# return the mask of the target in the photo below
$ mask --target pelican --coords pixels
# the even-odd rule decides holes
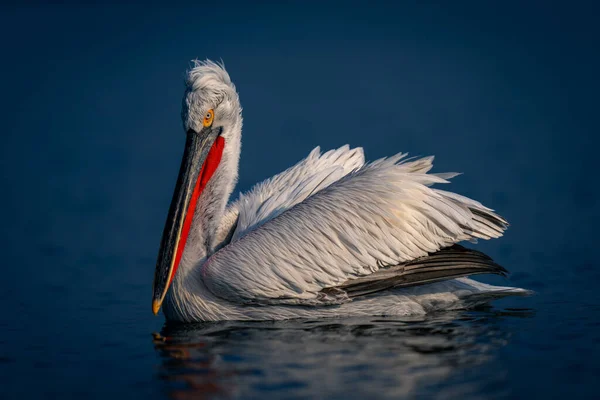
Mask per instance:
[[[186,75],[182,111],[182,119],[186,140],[177,182],[160,244],[153,285],[153,311],[156,315],[161,307],[167,320],[186,322],[232,320],[279,320],[297,318],[422,315],[434,311],[467,308],[507,295],[527,295],[529,291],[517,288],[493,286],[468,279],[469,275],[487,273],[506,275],[507,271],[483,253],[463,247],[458,242],[501,237],[508,225],[506,220],[478,202],[454,193],[432,188],[434,184],[447,183],[456,173],[430,173],[433,157],[410,159],[403,153],[369,163],[365,162],[362,149],[345,146],[322,153],[318,147],[296,165],[257,185],[228,205],[229,198],[237,181],[241,145],[242,115],[238,93],[223,65],[208,61],[196,61]]]

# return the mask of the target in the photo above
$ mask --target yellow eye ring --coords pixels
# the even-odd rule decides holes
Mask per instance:
[[[213,109],[209,109],[206,114],[203,120],[203,123],[204,127],[209,127],[212,125],[214,118],[214,113]]]

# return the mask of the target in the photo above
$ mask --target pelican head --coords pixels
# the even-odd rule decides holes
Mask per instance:
[[[174,193],[163,233],[154,276],[152,310],[157,314],[173,279],[181,262],[186,243],[197,242],[198,237],[190,234],[190,230],[198,229],[196,225],[199,218],[194,218],[195,214],[210,213],[208,220],[215,220],[224,207],[236,181],[239,156],[242,118],[238,95],[224,67],[211,61],[195,61],[192,69],[188,71],[185,82],[185,91],[182,107],[182,120],[186,138],[184,152]],[[202,236],[204,243],[193,243],[194,247],[210,247],[210,232]],[[210,230],[212,226],[201,226],[199,229]],[[201,201],[205,196],[211,196],[210,201]]]

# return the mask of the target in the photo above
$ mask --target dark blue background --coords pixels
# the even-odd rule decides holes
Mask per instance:
[[[600,275],[596,254],[599,227],[597,161],[600,48],[597,8],[591,3],[509,2],[403,5],[369,3],[206,3],[193,6],[12,5],[0,7],[1,64],[1,244],[0,390],[10,398],[122,394],[162,397],[171,389],[164,381],[150,333],[161,329],[164,320],[150,315],[151,285],[156,253],[184,142],[179,114],[184,73],[193,58],[223,60],[240,93],[245,116],[239,191],[288,167],[319,145],[325,150],[342,145],[363,146],[369,160],[404,151],[417,155],[436,154],[436,171],[461,171],[450,189],[472,197],[499,211],[513,224],[504,238],[478,245],[514,273],[510,283],[538,291],[537,297],[497,302],[498,309],[529,308],[528,318],[496,321],[513,338],[496,352],[483,370],[486,375],[503,374],[502,389],[484,386],[474,397],[547,396],[592,397],[599,371],[600,305],[597,286]],[[293,393],[293,387],[284,387],[262,395]],[[423,395],[436,393],[435,388],[424,388]]]

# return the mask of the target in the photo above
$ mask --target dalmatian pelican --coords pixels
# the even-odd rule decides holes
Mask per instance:
[[[463,247],[458,242],[501,237],[508,225],[507,221],[477,201],[431,186],[447,183],[456,173],[430,173],[433,157],[410,159],[403,153],[366,164],[362,149],[345,146],[322,153],[318,147],[296,165],[257,185],[233,202],[227,203],[237,181],[241,147],[242,113],[238,93],[223,65],[208,61],[196,61],[187,73],[182,108],[182,117],[186,140],[177,182],[160,244],[153,285],[153,311],[156,315],[162,306],[165,319],[184,322],[231,320],[280,320],[284,319],[358,316],[417,315],[433,311],[466,308],[508,295],[524,295],[530,293],[523,289],[488,285],[469,279],[469,275],[487,273],[506,275],[507,271],[483,253]]]

